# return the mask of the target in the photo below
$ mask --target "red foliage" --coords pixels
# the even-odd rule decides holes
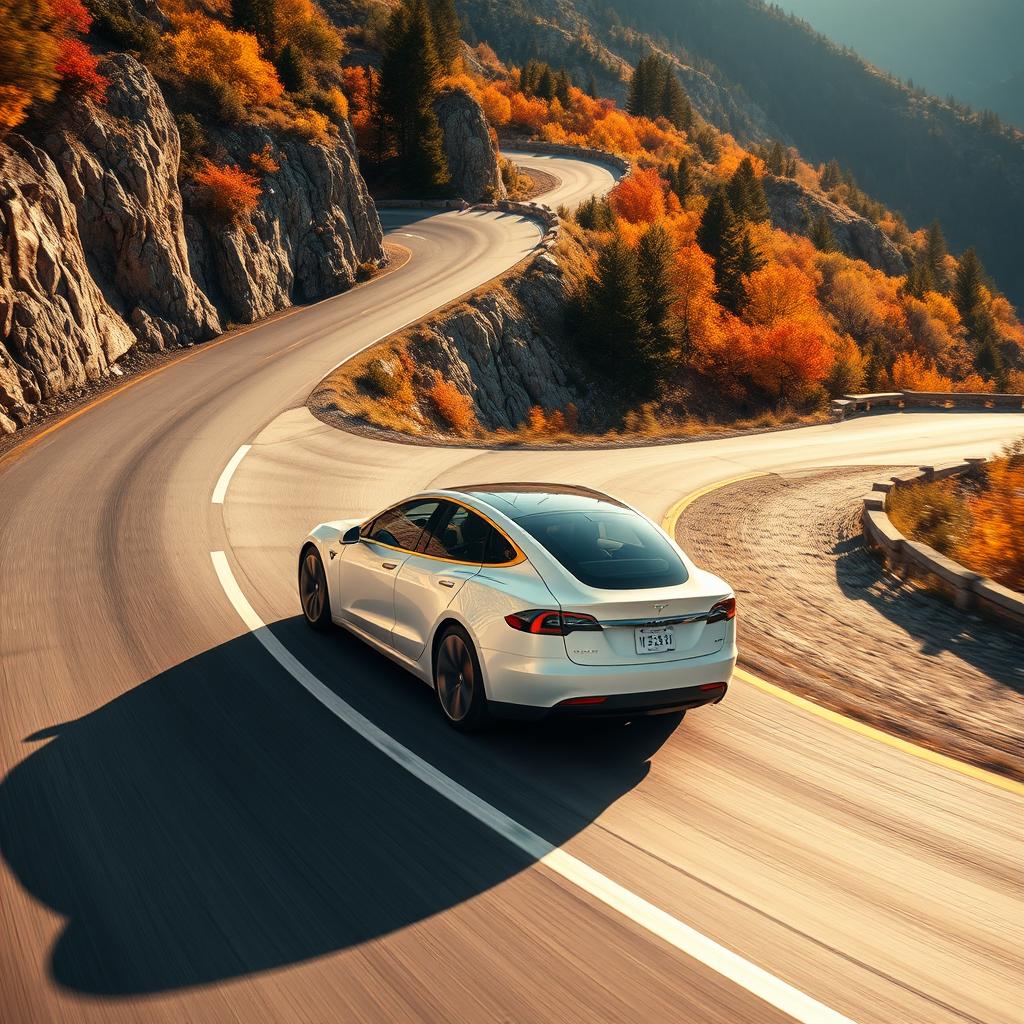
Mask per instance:
[[[212,212],[222,220],[233,223],[244,222],[258,206],[261,194],[261,188],[257,176],[234,165],[221,166],[203,157],[194,173],[194,179],[201,188],[205,202]]]
[[[632,224],[650,224],[664,216],[666,211],[665,188],[663,181],[655,169],[649,168],[635,171],[620,182],[609,197],[612,208],[618,217]]]
[[[50,0],[49,6],[52,19],[60,32],[67,33],[86,34],[92,25],[92,17],[80,0]]]
[[[73,39],[63,39],[60,43],[59,55],[55,70],[67,86],[97,102],[103,102],[110,80],[98,72],[98,59],[81,40]]]

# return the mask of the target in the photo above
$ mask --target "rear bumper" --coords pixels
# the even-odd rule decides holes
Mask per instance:
[[[724,697],[736,663],[735,646],[715,654],[679,662],[629,666],[580,666],[566,659],[533,660],[498,652],[484,652],[482,658],[487,691],[492,711],[497,717],[540,718],[550,714],[586,716],[648,714],[687,709],[721,701]],[[594,703],[567,703],[593,697]],[[700,689],[716,684],[715,689]]]

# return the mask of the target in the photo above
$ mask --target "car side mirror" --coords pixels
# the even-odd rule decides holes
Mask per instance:
[[[360,539],[360,526],[355,526],[347,530],[342,537],[342,543],[347,545],[358,543]]]

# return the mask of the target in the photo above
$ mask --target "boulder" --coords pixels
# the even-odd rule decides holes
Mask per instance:
[[[822,193],[814,192],[792,179],[765,175],[763,183],[773,226],[792,233],[809,234],[814,221],[823,216],[829,225],[840,251],[853,258],[863,260],[873,267],[891,275],[903,275],[908,271],[900,250],[880,228],[848,207],[835,203]]]
[[[451,186],[456,194],[470,202],[505,199],[507,195],[500,173],[498,148],[482,109],[477,100],[462,89],[451,89],[441,94],[434,105],[443,132],[445,152],[451,176]]]

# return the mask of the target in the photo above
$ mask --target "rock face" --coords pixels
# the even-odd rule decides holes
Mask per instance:
[[[249,229],[216,226],[204,215],[193,188],[183,198],[178,179],[180,144],[177,126],[151,73],[130,56],[119,54],[105,59],[100,69],[112,81],[104,105],[65,97],[56,117],[33,131],[32,142],[13,134],[0,147],[0,432],[9,432],[30,420],[35,405],[106,374],[110,365],[134,346],[155,350],[203,341],[219,333],[227,318],[247,323],[296,302],[324,298],[352,285],[359,263],[385,260],[380,223],[357,166],[351,133],[345,129],[335,146],[312,145],[296,137],[250,128],[210,138],[232,163],[249,166],[249,156],[270,145],[281,168],[263,175],[261,202]]]
[[[91,276],[76,223],[75,209],[56,167],[46,153],[15,135],[0,147],[0,379],[0,432],[10,432],[28,422],[36,404],[99,375],[136,343],[135,335],[109,305]]]
[[[808,234],[814,221],[821,216],[828,222],[839,248],[850,257],[863,260],[873,267],[891,275],[902,275],[908,271],[900,250],[884,232],[870,221],[846,207],[835,203],[823,195],[811,191],[792,179],[764,175],[763,182],[773,226],[788,232]]]
[[[560,267],[551,253],[538,258],[531,269],[505,287],[493,288],[445,318],[431,323],[409,350],[420,367],[439,370],[442,376],[472,398],[478,419],[486,429],[513,428],[526,421],[531,406],[538,405],[547,410],[565,409],[570,403],[576,405],[585,420],[592,414],[586,383],[575,370],[564,339],[565,288]]]
[[[504,199],[507,195],[500,173],[497,145],[492,136],[483,111],[478,102],[464,90],[454,89],[442,94],[435,103],[435,110],[440,122],[444,138],[444,147],[452,179],[451,186],[458,196],[472,202],[488,199]]]
[[[245,167],[249,156],[269,146],[280,169],[263,175],[263,192],[258,210],[251,217],[251,229],[210,224],[193,187],[185,187],[191,212],[186,217],[192,268],[202,286],[234,322],[250,322],[294,303],[322,299],[352,286],[358,263],[385,260],[381,227],[375,208],[358,169],[354,141],[347,126],[336,146],[313,145],[292,136],[277,136],[260,127],[216,134],[216,141],[228,152],[228,160]]]
[[[182,201],[177,181],[180,147],[177,129],[156,82],[144,67],[128,55],[115,55],[104,62],[101,70],[111,81],[106,104],[98,105],[79,100],[68,105],[58,122],[45,133],[41,142],[56,163],[76,210],[79,231],[91,270],[114,309],[131,325],[144,349],[157,350],[207,340],[222,330],[217,312],[190,275],[183,222]]]

